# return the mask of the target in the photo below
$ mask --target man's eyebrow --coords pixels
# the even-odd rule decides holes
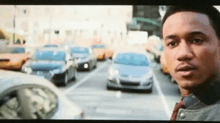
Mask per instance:
[[[200,31],[194,31],[187,34],[188,35],[206,35],[206,34]]]
[[[190,32],[186,34],[185,35],[185,36],[198,35],[206,35],[206,34],[200,31],[192,31],[194,32]],[[165,37],[165,40],[169,39],[173,39],[179,37],[176,35],[169,35]]]
[[[165,37],[165,40],[169,39],[173,39],[179,37],[175,35],[169,35]]]

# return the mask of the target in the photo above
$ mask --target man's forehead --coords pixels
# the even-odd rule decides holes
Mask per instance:
[[[188,33],[192,32],[196,30],[202,32],[207,32],[212,31],[212,27],[207,16],[204,14],[202,14],[194,12],[179,12],[174,14],[169,17],[168,17],[163,26],[163,37],[165,40],[166,36],[171,35],[181,34]]]
[[[206,14],[195,12],[185,11],[181,11],[183,12],[178,12],[173,14],[168,17],[164,24],[164,25],[172,23],[173,25],[181,23],[194,22],[196,21],[202,23],[206,24],[210,24],[208,16]]]

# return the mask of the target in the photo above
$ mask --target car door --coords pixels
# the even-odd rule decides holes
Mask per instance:
[[[49,88],[36,85],[27,85],[29,86],[20,85],[20,86],[6,90],[3,94],[0,95],[0,119],[47,119],[53,116],[56,112],[58,108],[58,96],[51,90]]]

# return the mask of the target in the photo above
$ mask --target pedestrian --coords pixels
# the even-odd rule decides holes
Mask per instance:
[[[171,75],[177,83],[180,89],[182,97],[181,101],[177,103],[172,114],[171,119],[173,121],[177,120],[180,121],[184,120],[189,121],[220,121],[220,82],[219,71],[220,67],[219,63],[220,47],[220,13],[215,7],[211,6],[200,6],[173,6],[169,7],[164,16],[162,20],[161,32],[163,37],[164,49],[164,56],[169,70]]]
[[[18,38],[16,42],[16,44],[21,44],[21,42],[19,38]]]
[[[25,38],[23,41],[23,44],[27,43],[26,42]]]

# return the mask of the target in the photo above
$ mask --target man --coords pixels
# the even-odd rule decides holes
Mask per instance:
[[[171,119],[172,120],[203,121],[220,121],[220,78],[219,73],[220,67],[219,63],[220,53],[220,14],[218,10],[212,6],[172,6],[166,12],[162,21],[161,32],[162,32],[164,47],[164,53],[166,62],[171,75],[175,80],[179,86],[183,99],[175,106]]]

